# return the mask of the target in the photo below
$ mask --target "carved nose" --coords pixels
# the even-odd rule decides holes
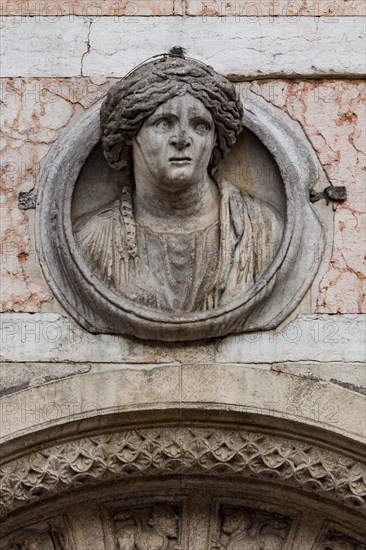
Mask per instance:
[[[181,150],[191,145],[191,138],[187,135],[185,131],[181,131],[177,136],[171,136],[170,141],[169,139],[170,144],[175,146],[178,150]]]

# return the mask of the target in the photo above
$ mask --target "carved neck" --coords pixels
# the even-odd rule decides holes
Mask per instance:
[[[136,178],[133,200],[134,213],[137,222],[156,231],[184,232],[204,229],[218,220],[219,216],[219,193],[216,183],[207,176],[198,183],[187,189],[171,191],[162,188],[152,187],[140,178]]]

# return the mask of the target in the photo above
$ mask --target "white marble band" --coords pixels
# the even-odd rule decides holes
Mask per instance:
[[[365,25],[363,17],[275,17],[248,18],[234,17],[117,17],[87,18],[72,15],[59,17],[3,17],[1,24],[2,77],[23,77],[121,76],[148,57],[168,50],[178,44],[186,48],[188,55],[209,62],[219,72],[237,80],[268,77],[361,77],[365,71],[365,50],[364,43]]]

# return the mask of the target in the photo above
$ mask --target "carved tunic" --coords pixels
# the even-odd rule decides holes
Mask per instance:
[[[228,183],[221,184],[220,218],[217,222],[202,230],[187,234],[155,232],[134,222],[132,207],[122,198],[98,210],[83,216],[77,221],[74,228],[76,241],[93,272],[117,293],[150,308],[168,312],[190,312],[207,310],[229,302],[244,291],[268,265],[276,252],[282,235],[282,227],[278,216],[268,205],[258,199],[252,197]]]

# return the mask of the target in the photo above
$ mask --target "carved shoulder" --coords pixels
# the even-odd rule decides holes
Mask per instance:
[[[272,206],[260,199],[249,195],[246,191],[240,190],[231,184],[226,183],[229,193],[229,206],[231,223],[237,237],[241,238],[245,229],[245,219],[249,218],[254,233],[262,235],[267,242],[279,243],[281,239],[283,231],[283,221],[278,213]]]
[[[113,217],[113,213],[116,207],[117,209],[120,201],[116,201],[113,203],[111,203],[91,212],[81,215],[76,221],[74,225],[74,232],[75,234],[82,230],[83,228],[91,222],[95,222],[95,220],[99,221],[103,224],[103,220],[107,220]]]
[[[121,227],[117,232],[115,226],[119,211],[119,201],[114,202],[90,213],[85,214],[76,220],[74,227],[74,233],[76,242],[82,254],[88,261],[93,271],[98,274],[107,281],[109,281],[112,273],[113,259],[113,253],[117,245],[116,240],[116,232],[121,239]]]

